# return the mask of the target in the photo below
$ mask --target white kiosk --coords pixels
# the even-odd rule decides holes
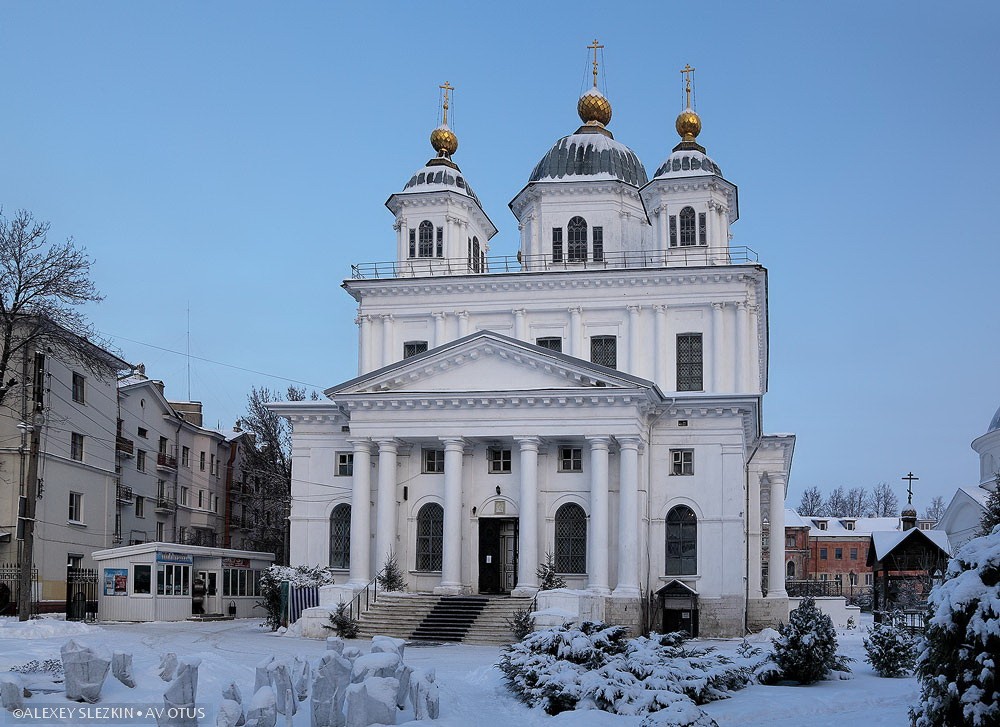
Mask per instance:
[[[196,618],[245,618],[264,615],[263,610],[255,607],[260,598],[260,576],[274,561],[274,554],[211,547],[154,542],[96,551],[91,555],[97,563],[100,578],[98,616],[100,621],[175,621]]]

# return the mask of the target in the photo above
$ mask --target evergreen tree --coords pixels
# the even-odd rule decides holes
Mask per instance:
[[[891,618],[882,623],[876,624],[867,630],[867,636],[862,640],[867,654],[866,660],[881,677],[897,677],[902,676],[913,670],[916,658],[916,639],[904,628]]]
[[[916,672],[920,686],[920,703],[910,711],[911,723],[917,727],[936,727],[940,725],[965,725],[977,727],[1000,724],[1000,683],[997,672],[997,656],[1000,652],[1000,543],[1000,526],[989,535],[976,538],[962,547],[950,563],[944,582],[934,587],[929,596],[931,615],[923,649],[917,660]]]
[[[536,571],[536,575],[539,580],[539,586],[540,590],[550,590],[566,587],[566,582],[558,573],[555,566],[554,556],[551,552],[547,552],[545,562],[539,565]]]
[[[340,602],[335,611],[330,614],[331,625],[323,625],[327,628],[336,630],[338,636],[351,639],[356,638],[359,630],[360,624],[358,620],[352,617],[348,611],[349,604],[344,602]]]
[[[1000,474],[997,474],[995,479],[993,491],[990,494],[985,505],[985,511],[982,517],[980,525],[979,536],[985,536],[991,533],[994,527],[1000,524]]]
[[[772,657],[786,679],[797,681],[802,684],[810,684],[824,678],[832,670],[849,671],[848,663],[851,659],[837,654],[838,647],[835,630],[831,618],[819,610],[812,598],[807,598],[790,613],[788,624],[782,627],[780,637],[774,640],[774,650]]]
[[[394,552],[390,551],[386,559],[383,569],[376,577],[378,587],[387,592],[398,592],[405,591],[407,586],[402,571],[397,562]]]

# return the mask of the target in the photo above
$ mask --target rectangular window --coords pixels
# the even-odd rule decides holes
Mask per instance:
[[[593,336],[590,338],[591,346],[591,360],[593,363],[613,369],[617,367],[616,345],[617,341],[616,336]]]
[[[141,450],[136,450],[136,467],[137,471],[141,472],[145,472],[146,462],[146,451],[139,449]]]
[[[148,438],[148,431],[146,428],[142,427],[138,427],[137,430],[137,435],[141,438]]]
[[[435,449],[423,449],[423,473],[443,473],[445,469],[444,451]]]
[[[794,548],[796,544],[795,541],[795,537],[793,536],[790,536],[786,537],[786,548]]]
[[[703,391],[703,358],[702,333],[688,333],[686,334],[678,334],[676,339],[677,377],[677,391]]]
[[[410,228],[408,232],[409,232],[409,257],[412,258],[416,257],[416,231],[414,228]]]
[[[593,261],[598,262],[604,261],[603,240],[603,227],[596,226],[592,228],[593,246]]]
[[[490,448],[488,453],[489,455],[489,466],[488,470],[490,474],[506,474],[511,473],[511,449]]]
[[[553,228],[552,233],[552,256],[553,262],[563,262],[563,232],[562,228]]]
[[[210,474],[218,477],[217,461],[214,453],[210,455]]]
[[[202,451],[201,450],[199,460],[199,465],[200,471],[205,471],[206,463],[206,452]]]
[[[165,524],[162,522],[157,522],[155,526],[155,538],[157,542],[164,542],[165,530]]]
[[[198,508],[203,508],[204,506],[204,494],[205,494],[203,490],[199,490],[198,493]]]
[[[541,337],[536,339],[536,345],[553,351],[560,352],[562,351],[562,337]]]
[[[873,574],[871,573],[866,573],[865,576],[865,585],[867,586],[871,586],[873,582]]]
[[[166,437],[160,436],[158,443],[158,452],[161,454],[166,454],[168,446],[168,441]]]
[[[69,521],[78,523],[83,522],[83,509],[82,505],[83,501],[83,494],[76,492],[69,492],[68,509],[68,519]]]
[[[699,244],[703,245],[707,245],[707,232],[706,213],[699,213]]]
[[[855,523],[852,521],[845,521],[844,524],[846,530],[854,530],[855,528]]]
[[[353,452],[339,452],[337,455],[337,463],[336,476],[353,476]]]
[[[825,561],[828,557],[828,549],[826,548],[821,548],[820,551],[820,559]]]
[[[436,257],[440,258],[443,257],[443,227],[436,227]]]
[[[182,486],[180,489],[180,504],[184,506],[188,506],[188,487]]]
[[[835,553],[834,557],[838,560],[842,560],[843,558],[843,549],[839,547],[838,547],[836,548],[835,549]]]
[[[71,434],[71,459],[78,461],[82,461],[84,457],[84,435],[75,432]]]
[[[677,247],[677,220],[676,215],[669,215],[669,243],[670,247]]]
[[[85,376],[75,372],[72,375],[72,398],[74,402],[85,404]]]
[[[189,596],[190,576],[190,566],[166,564],[158,566],[157,575],[157,594],[169,596]]]
[[[582,449],[573,447],[559,447],[559,472],[583,472],[582,461]]]
[[[671,459],[671,475],[693,475],[693,450],[689,449],[670,449]]]
[[[828,574],[824,573],[820,575],[820,581],[824,582],[828,581]]]
[[[190,467],[190,449],[184,445],[182,448],[182,465],[186,467]]]
[[[852,560],[857,560],[858,558],[858,549],[855,547],[850,549],[850,556]]]
[[[136,518],[144,518],[144,512],[145,498],[142,496],[136,496],[135,501],[135,514]]]
[[[133,594],[151,594],[151,573],[152,565],[147,565],[137,564],[133,566]]]
[[[427,351],[428,349],[428,341],[411,341],[409,342],[405,342],[403,346],[403,358],[405,359]]]

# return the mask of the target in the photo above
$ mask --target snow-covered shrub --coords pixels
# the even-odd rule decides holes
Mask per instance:
[[[401,592],[406,590],[407,585],[404,578],[403,573],[397,562],[394,552],[390,550],[383,568],[376,577],[377,584],[379,588],[386,592]]]
[[[1000,656],[1000,525],[989,535],[970,540],[950,561],[944,581],[933,588],[929,596],[931,616],[916,668],[921,691],[919,704],[910,711],[912,723],[918,727],[930,727],[938,725],[965,725],[983,727],[1000,723],[1000,685],[997,673],[997,661]]]
[[[521,699],[532,706],[541,705],[549,715],[572,709],[583,700],[602,710],[622,715],[641,715],[668,709],[697,716],[702,714],[694,705],[728,697],[731,692],[743,688],[752,678],[752,665],[741,666],[709,649],[686,649],[681,633],[627,639],[625,627],[586,622],[578,626],[561,626],[535,632],[505,649],[499,664],[508,686]],[[677,724],[697,724],[691,720]]]
[[[838,645],[834,626],[830,617],[818,609],[813,598],[804,598],[798,608],[791,611],[788,624],[782,626],[779,637],[773,641],[774,649],[771,657],[780,670],[783,678],[805,684],[813,683],[824,678],[833,670],[850,671],[848,664],[852,659],[837,654]]]
[[[519,641],[529,634],[533,632],[535,623],[534,619],[531,615],[531,611],[522,609],[513,611],[512,618],[506,620],[507,624],[515,638]]]
[[[536,575],[539,581],[539,590],[551,590],[566,587],[566,582],[558,573],[555,566],[554,556],[551,552],[547,552],[545,556],[546,560],[537,567],[536,571]]]
[[[862,640],[867,655],[865,659],[881,677],[897,677],[902,676],[913,670],[916,657],[916,638],[907,631],[896,619],[889,617],[888,619],[867,629],[867,636]]]
[[[325,628],[336,630],[338,636],[344,638],[356,638],[359,630],[360,624],[358,620],[352,617],[348,610],[349,604],[341,601],[337,606],[335,611],[330,614],[331,625],[324,625]]]
[[[42,661],[36,660],[31,660],[21,665],[10,666],[9,671],[18,673],[29,674],[47,674],[60,681],[64,676],[64,667],[61,659],[46,659]]]
[[[266,613],[264,625],[275,631],[282,625],[281,602],[281,582],[287,581],[296,586],[318,586],[334,584],[334,574],[330,567],[292,566],[272,565],[262,573],[260,583],[260,592],[263,599],[257,605],[263,607]]]

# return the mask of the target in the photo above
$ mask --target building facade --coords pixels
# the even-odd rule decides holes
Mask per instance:
[[[577,105],[583,126],[553,144],[510,204],[521,234],[517,257],[489,256],[489,239],[497,232],[455,161],[457,139],[445,123],[431,134],[436,155],[387,201],[396,232],[395,261],[356,265],[343,286],[358,302],[359,376],[326,390],[327,401],[273,404],[293,425],[291,561],[341,568],[351,590],[365,587],[392,555],[404,569],[411,591],[533,594],[538,588],[536,570],[548,553],[569,585],[599,599],[605,620],[638,625],[639,599],[675,582],[696,593],[701,633],[730,635],[788,618],[784,581],[784,501],[795,436],[765,434],[761,429],[763,397],[767,389],[767,272],[750,249],[730,245],[730,225],[737,220],[737,190],[695,140],[702,123],[690,106],[677,119],[681,140],[649,180],[643,164],[609,129],[611,103],[596,89],[596,80]],[[761,583],[762,533],[769,522],[769,579],[766,598]]]
[[[979,481],[977,485],[959,487],[953,496],[945,512],[935,528],[947,533],[952,552],[956,552],[959,547],[975,536],[979,531],[989,498],[1000,484],[1000,408],[992,418],[985,433],[974,440],[970,445],[979,457],[980,463]]]

